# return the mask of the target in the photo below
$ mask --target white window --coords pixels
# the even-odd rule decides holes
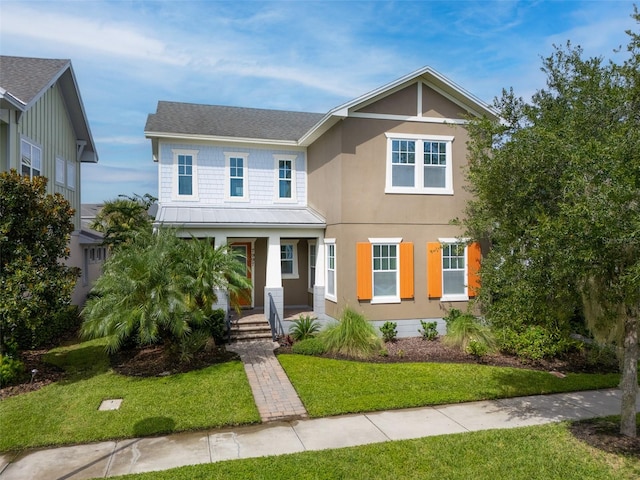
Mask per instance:
[[[67,187],[71,189],[75,189],[76,187],[76,174],[75,163],[70,161],[67,161],[66,168],[66,177]]]
[[[452,144],[454,137],[450,136],[423,136],[412,134],[395,134],[387,133],[387,158],[386,193],[429,194],[453,194]]]
[[[457,301],[468,300],[468,294],[467,279],[468,275],[467,262],[467,246],[463,239],[445,238],[439,240],[442,244],[442,301]]]
[[[372,245],[372,299],[371,303],[395,303],[400,302],[399,249],[399,244],[402,239],[380,239],[373,238],[369,239]]]
[[[197,151],[193,150],[173,150],[174,158],[174,199],[179,200],[198,200],[197,170]]]
[[[227,179],[226,194],[226,198],[232,200],[248,200],[248,170],[247,166],[248,158],[248,154],[244,153],[225,153],[226,171]]]
[[[283,240],[280,247],[281,255],[281,271],[283,279],[295,279],[299,278],[298,270],[297,249],[297,245],[298,241],[287,240]]]
[[[21,174],[30,178],[41,175],[42,165],[42,158],[41,148],[30,142],[22,138],[21,143]]]
[[[275,163],[277,187],[276,188],[276,199],[283,201],[296,201],[296,155],[274,155]]]
[[[65,162],[64,158],[56,157],[55,162],[56,160],[55,167],[55,181],[57,184],[64,185],[66,176],[65,171]]]
[[[308,287],[309,291],[312,291],[315,284],[316,272],[316,243],[309,241],[308,244]]]
[[[325,239],[326,265],[326,285],[325,298],[333,301],[337,301],[336,268],[336,248],[335,239]]]

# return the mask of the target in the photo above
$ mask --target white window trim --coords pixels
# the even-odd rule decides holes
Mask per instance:
[[[275,188],[274,201],[278,203],[297,203],[297,166],[296,166],[298,155],[273,154],[275,169]],[[279,184],[280,180],[279,175],[279,160],[284,160],[291,161],[291,198],[284,198],[280,197],[279,188]]]
[[[318,253],[317,244],[315,240],[307,240],[307,258],[308,266],[307,264],[308,278],[307,287],[309,293],[313,293],[313,288],[315,285],[315,278],[312,279],[311,275],[313,267],[314,273],[316,268],[315,262],[312,266],[311,255],[311,247],[314,247],[315,249],[314,261],[317,262],[317,257]]]
[[[27,137],[21,135],[20,142],[20,155],[19,170],[19,174],[22,175],[22,142],[28,144],[31,148],[31,157],[33,157],[33,150],[36,149],[40,152],[39,158],[40,164],[38,170],[39,174],[35,176],[43,176],[43,162],[44,164],[42,149],[41,145],[38,144],[31,140]],[[31,158],[30,174],[29,176],[32,180],[34,176],[33,173],[34,168],[33,165],[33,158]]]
[[[198,190],[198,169],[197,167],[199,150],[172,149],[173,158],[172,160],[173,164],[172,166],[173,172],[172,179],[172,199],[180,201],[196,201],[199,199]],[[180,155],[188,155],[192,156],[192,195],[179,195],[178,155]]]
[[[453,174],[452,155],[454,136],[406,134],[386,132],[385,135],[387,139],[386,162],[386,176],[385,193],[417,194],[438,195],[454,195],[453,182]],[[421,187],[417,186],[411,187],[400,187],[392,185],[392,144],[393,140],[411,140],[416,142],[415,155],[416,155],[415,172],[415,185],[424,185],[424,151],[423,142],[428,141],[443,142],[447,143],[445,181],[445,188]]]
[[[442,244],[465,244],[464,255],[465,262],[464,277],[465,282],[464,285],[464,294],[450,294],[448,295],[444,293],[444,270],[441,257],[441,270],[443,294],[439,301],[444,302],[467,301],[469,300],[468,291],[468,287],[466,280],[468,277],[468,246],[469,238],[453,238],[450,237],[446,238],[439,238],[438,241]]]
[[[66,182],[66,161],[61,157],[56,155],[55,160],[55,183],[58,185],[65,186]]]
[[[324,238],[325,250],[325,299],[329,300],[333,302],[337,302],[338,281],[337,272],[337,255],[336,238]],[[328,279],[329,277],[328,272],[330,271],[329,264],[329,250],[328,245],[333,245],[334,251],[334,266],[333,270],[334,290],[333,294],[328,291]]]
[[[401,236],[394,238],[368,238],[371,245],[372,268],[371,273],[372,297],[370,303],[373,304],[390,304],[401,303],[400,292],[400,244],[402,240]],[[373,249],[374,245],[396,245],[396,295],[379,296],[375,296],[375,288],[373,262]]]
[[[249,176],[248,161],[249,153],[227,152],[224,153],[225,159],[225,200],[233,202],[249,202]],[[239,197],[235,196],[231,196],[230,158],[243,158],[243,196]]]
[[[76,188],[76,182],[77,182],[75,166],[74,162],[67,160],[66,165],[66,184],[68,189],[75,190]]]
[[[292,250],[293,256],[293,262],[292,273],[287,273],[281,272],[281,279],[299,279],[298,258],[298,240],[281,240],[280,244],[281,246],[288,245],[294,246]],[[282,262],[282,256],[279,261]]]

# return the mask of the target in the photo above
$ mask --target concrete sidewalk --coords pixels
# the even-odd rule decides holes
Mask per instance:
[[[118,475],[170,469],[175,467],[228,460],[354,446],[388,441],[481,430],[537,425],[566,420],[578,420],[620,413],[621,393],[616,389],[601,390],[516,398],[324,418],[274,422],[257,426],[195,432],[157,437],[138,438],[26,452],[13,456],[6,454],[0,456],[0,480],[27,479],[34,480],[103,478]]]

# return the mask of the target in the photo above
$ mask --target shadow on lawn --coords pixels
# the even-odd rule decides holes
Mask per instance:
[[[165,433],[173,432],[175,428],[175,421],[167,417],[160,416],[156,417],[149,417],[137,422],[134,426],[133,432],[135,436],[147,436]]]
[[[74,382],[87,379],[106,372],[110,368],[108,356],[103,345],[90,345],[83,344],[81,347],[51,351],[45,355],[44,361],[64,369],[67,375],[65,379],[60,382],[63,384],[74,383]]]

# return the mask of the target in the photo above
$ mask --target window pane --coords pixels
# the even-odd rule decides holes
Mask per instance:
[[[397,296],[396,287],[396,272],[374,272],[373,279],[374,286],[373,287],[373,292],[374,296]]]
[[[327,293],[331,295],[335,295],[335,280],[334,275],[336,274],[332,271],[327,272]]]
[[[464,294],[464,270],[449,270],[443,272],[443,293],[448,295],[451,294]]]
[[[192,178],[189,176],[179,176],[179,194],[182,195],[192,195]]]
[[[291,181],[289,180],[280,180],[279,183],[279,194],[280,198],[291,198]]]
[[[231,180],[231,192],[230,192],[232,197],[242,197],[243,195],[243,179],[233,178]]]
[[[282,274],[292,274],[293,272],[293,261],[291,260],[282,260],[281,263],[281,270]]]
[[[415,167],[412,165],[392,165],[392,185],[398,187],[413,187],[415,184]]]
[[[424,170],[424,187],[429,188],[442,188],[446,187],[446,166],[429,166],[425,165]]]

